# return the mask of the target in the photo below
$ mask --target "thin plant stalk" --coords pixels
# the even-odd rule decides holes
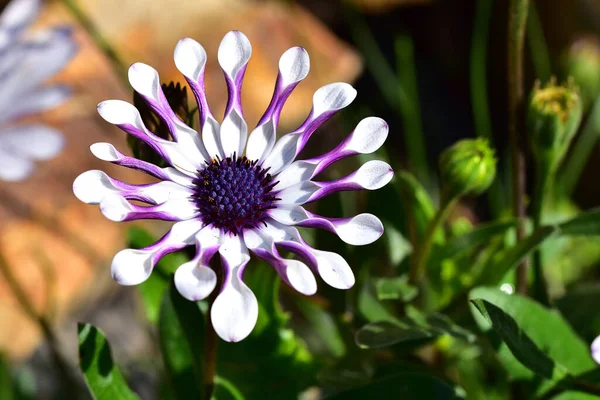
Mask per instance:
[[[536,77],[538,79],[542,82],[546,82],[550,80],[552,74],[550,58],[548,49],[544,35],[543,28],[537,8],[533,2],[530,4],[527,28],[527,33],[528,45]]]
[[[214,390],[216,375],[217,347],[218,343],[217,335],[212,324],[210,316],[210,310],[212,307],[212,302],[208,313],[205,333],[204,354],[204,384],[205,398],[210,399]]]
[[[128,80],[126,64],[123,61],[117,52],[110,43],[100,31],[92,20],[79,6],[76,0],[62,0],[63,4],[68,8],[75,18],[91,37],[94,42],[104,53],[108,57],[114,71],[125,84],[128,85]]]
[[[575,141],[572,152],[564,166],[564,170],[559,179],[562,192],[567,198],[571,196],[594,149],[600,135],[600,95],[595,101],[591,111],[583,128],[579,136]]]
[[[472,37],[470,59],[470,78],[471,100],[473,112],[475,132],[477,137],[486,138],[493,147],[494,142],[492,124],[489,109],[487,83],[487,53],[488,47],[489,29],[493,7],[493,0],[476,0],[475,12],[474,28]],[[507,199],[502,188],[501,181],[498,176],[490,188],[487,197],[491,213],[496,216],[500,214],[503,208],[507,203]]]
[[[426,270],[427,264],[437,231],[441,228],[458,200],[457,196],[451,198],[445,199],[432,220],[429,224],[422,241],[416,250],[414,263],[411,263],[411,268],[409,276],[410,282],[414,284],[418,284],[422,282],[426,274]]]
[[[511,155],[512,191],[512,215],[520,220],[517,229],[517,241],[525,238],[525,219],[526,215],[525,198],[525,160],[521,142],[524,135],[524,98],[523,75],[523,54],[524,42],[529,6],[529,0],[511,0],[509,8],[508,36],[508,130]],[[516,289],[518,293],[525,294],[527,290],[527,260],[523,260],[517,268]]]
[[[59,373],[66,384],[66,388],[74,399],[79,398],[78,391],[79,384],[70,371],[70,368],[67,362],[63,357],[59,349],[58,341],[46,317],[36,311],[24,290],[12,272],[11,268],[3,256],[0,254],[0,273],[4,278],[8,286],[24,312],[37,326],[48,344],[53,361],[57,368]]]
[[[409,167],[415,176],[428,187],[430,186],[429,173],[429,166],[427,161],[425,141],[423,135],[417,97],[411,96],[411,91],[404,87],[398,79],[394,70],[389,64],[366,23],[358,13],[346,7],[346,16],[354,42],[364,56],[366,67],[371,73],[380,91],[387,103],[391,105],[400,115],[404,124],[405,142]],[[410,50],[409,54],[398,55],[400,62],[401,73],[416,76],[412,51],[412,44],[409,39],[401,39],[395,44],[403,50]]]
[[[543,213],[549,199],[551,199],[553,192],[553,187],[552,183],[555,177],[555,170],[545,170],[538,168],[536,175],[536,185],[532,200],[532,208],[533,232],[537,231],[543,224]],[[532,296],[541,303],[548,306],[550,305],[550,300],[548,292],[548,285],[544,273],[542,259],[542,253],[541,249],[537,249],[533,255],[533,279]]]

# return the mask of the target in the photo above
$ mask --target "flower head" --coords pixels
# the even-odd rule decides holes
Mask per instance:
[[[51,28],[26,35],[25,30],[35,18],[40,6],[40,0],[13,0],[6,7],[0,17],[0,180],[9,181],[20,181],[30,176],[35,167],[34,161],[51,159],[62,149],[63,139],[59,132],[47,126],[35,124],[12,125],[12,122],[20,118],[52,108],[64,102],[69,96],[69,90],[62,85],[39,86],[42,82],[62,69],[76,52],[76,46],[72,39],[70,30],[63,28]]]
[[[219,125],[208,107],[204,89],[205,49],[192,39],[181,39],[175,50],[175,64],[184,76],[197,101],[201,135],[181,121],[170,106],[161,86],[157,72],[148,65],[137,63],[130,67],[129,80],[136,91],[169,130],[172,140],[163,139],[147,129],[137,109],[125,101],[107,100],[97,107],[101,116],[148,146],[169,164],[164,167],[126,156],[107,143],[95,143],[90,149],[97,158],[144,172],[161,181],[153,184],[133,185],[115,180],[100,171],[87,171],[76,179],[73,186],[75,196],[87,203],[100,205],[101,212],[112,221],[125,221],[150,218],[176,222],[168,233],[153,245],[140,250],[124,249],[115,256],[111,268],[113,278],[123,285],[136,285],[146,280],[160,257],[188,246],[196,246],[195,258],[177,268],[175,284],[179,292],[188,300],[202,300],[216,288],[217,275],[208,263],[218,252],[222,261],[223,284],[211,308],[212,323],[220,337],[228,341],[240,341],[251,332],[257,320],[258,302],[241,277],[250,258],[249,251],[270,263],[286,283],[301,293],[311,295],[316,292],[317,284],[313,272],[317,273],[331,286],[345,290],[354,284],[354,276],[347,262],[338,254],[314,249],[303,240],[295,226],[322,228],[337,234],[343,241],[355,245],[370,244],[382,235],[383,227],[379,219],[369,213],[347,218],[328,218],[310,212],[302,206],[339,191],[380,188],[389,182],[394,173],[389,165],[380,161],[370,161],[348,176],[329,182],[315,181],[314,177],[336,161],[349,156],[375,152],[387,138],[388,126],[382,119],[372,117],[362,120],[351,135],[333,150],[319,157],[294,161],[319,126],[354,99],[357,92],[347,83],[335,83],[322,87],[314,94],[312,111],[300,127],[276,140],[276,131],[281,111],[292,90],[309,72],[309,56],[300,46],[289,49],[282,55],[272,100],[257,126],[249,135],[240,101],[243,76],[251,53],[251,45],[245,35],[233,30],[225,36],[219,48],[218,59],[225,74],[229,97],[223,121]],[[283,258],[280,249],[294,253],[300,260]],[[131,200],[147,203],[148,207],[132,204]]]

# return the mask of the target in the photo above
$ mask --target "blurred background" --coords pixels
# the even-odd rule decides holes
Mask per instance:
[[[58,157],[40,165],[31,179],[21,183],[0,182],[0,251],[36,309],[46,314],[57,333],[59,346],[73,367],[77,362],[76,321],[86,321],[102,328],[111,340],[114,356],[128,373],[133,388],[145,398],[153,398],[156,375],[150,366],[157,354],[155,334],[147,325],[137,290],[115,284],[109,274],[110,258],[126,244],[126,231],[133,223],[114,223],[105,219],[97,208],[80,203],[72,194],[71,185],[76,176],[89,169],[102,169],[115,178],[140,183],[140,176],[95,159],[87,148],[93,143],[106,140],[127,153],[125,134],[104,122],[96,113],[96,105],[104,99],[132,100],[132,90],[123,80],[128,65],[138,60],[156,67],[163,82],[184,82],[173,64],[173,50],[180,37],[191,37],[201,43],[208,53],[206,83],[209,103],[215,115],[222,115],[226,100],[225,86],[215,53],[224,34],[234,28],[247,34],[254,49],[244,82],[243,104],[248,126],[256,123],[270,100],[280,55],[290,46],[305,46],[311,57],[311,73],[292,95],[282,115],[281,132],[294,129],[310,110],[312,94],[322,85],[336,81],[352,82],[359,94],[355,102],[323,127],[306,151],[307,156],[332,148],[364,117],[374,115],[384,118],[391,126],[386,151],[395,169],[407,168],[435,193],[438,154],[460,138],[475,137],[479,128],[473,111],[487,100],[491,124],[487,128],[493,135],[501,165],[507,143],[506,0],[201,0],[47,0],[36,27],[71,24],[80,49],[74,60],[53,81],[67,83],[75,92],[69,103],[35,118],[58,128],[66,135],[66,147]],[[554,74],[561,80],[574,71],[567,54],[583,54],[586,60],[599,66],[584,71],[585,81],[580,83],[586,106],[586,119],[600,88],[600,3],[596,0],[537,0],[530,21],[525,62],[527,91],[533,87],[535,76],[547,81]],[[56,369],[38,326],[26,314],[4,280],[0,276],[0,350],[22,374],[24,382],[34,380],[39,394],[55,392]],[[574,192],[576,205],[585,209],[600,204],[600,187],[597,183],[600,153],[593,150]],[[463,205],[456,213],[475,222],[489,217],[485,199]],[[168,228],[158,223],[144,225],[158,235]],[[394,203],[382,193],[370,200]],[[331,173],[332,177],[345,174],[345,164]]]

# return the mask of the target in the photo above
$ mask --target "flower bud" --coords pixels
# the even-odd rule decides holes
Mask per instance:
[[[531,94],[527,120],[533,155],[541,167],[548,169],[556,168],[566,153],[570,144],[580,124],[582,113],[582,103],[577,88],[571,79],[566,85],[557,85],[553,78],[546,86],[542,87],[537,82]]]
[[[148,129],[159,137],[168,140],[173,140],[167,125],[159,117],[146,103],[138,93],[134,91],[133,98],[133,103],[139,111],[143,122]],[[188,123],[190,118],[190,113],[188,109],[187,94],[187,88],[173,82],[161,85],[169,105],[183,122]],[[149,146],[133,136],[128,135],[127,140],[134,156],[136,158],[153,163],[162,167],[166,166],[165,161],[156,154]]]
[[[479,138],[480,139],[467,139],[461,140],[445,150],[441,155],[439,159],[442,184],[443,195],[453,197],[471,194],[477,195],[482,193],[489,188],[495,177],[496,169],[496,159],[493,151],[490,147],[487,140]]]
[[[586,107],[592,103],[600,93],[600,41],[594,37],[585,37],[573,43],[568,50],[562,57],[562,65],[565,75],[572,77],[580,89],[580,95],[584,104]]]

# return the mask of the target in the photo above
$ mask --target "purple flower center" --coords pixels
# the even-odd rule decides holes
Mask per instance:
[[[201,213],[204,224],[210,224],[227,232],[237,234],[246,229],[257,227],[265,218],[265,211],[274,207],[274,202],[278,199],[270,192],[276,184],[266,170],[257,165],[257,161],[251,161],[245,157],[237,158],[234,153],[234,157],[228,157],[222,160],[215,159],[199,172],[194,182],[196,186],[194,197],[198,208]]]

